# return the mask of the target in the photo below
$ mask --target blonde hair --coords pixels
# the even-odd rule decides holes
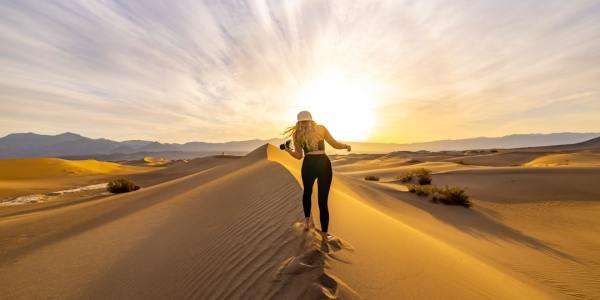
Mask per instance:
[[[305,147],[305,146],[309,149],[315,149],[319,141],[323,138],[317,129],[317,122],[310,120],[305,121],[299,121],[293,126],[287,128],[284,132],[284,137],[291,137],[295,144]]]

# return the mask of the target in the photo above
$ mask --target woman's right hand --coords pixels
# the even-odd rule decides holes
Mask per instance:
[[[351,150],[351,145],[347,144],[346,143],[346,148],[349,153]]]

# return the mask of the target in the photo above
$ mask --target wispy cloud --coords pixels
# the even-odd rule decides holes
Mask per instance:
[[[307,82],[325,70],[336,69],[348,76],[377,83],[378,120],[371,139],[383,141],[416,141],[440,138],[503,134],[516,132],[579,131],[600,130],[600,17],[600,3],[595,1],[312,1],[3,1],[0,10],[0,134],[24,131],[51,132],[73,131],[118,139],[145,138],[167,141],[207,140],[216,141],[276,136],[293,120],[294,94]]]

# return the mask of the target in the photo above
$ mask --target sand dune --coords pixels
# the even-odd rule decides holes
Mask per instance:
[[[540,157],[533,160],[525,164],[525,166],[539,167],[558,166],[582,166],[586,167],[593,166],[600,166],[600,153],[596,152],[591,152],[585,151],[583,152],[570,153],[558,154],[551,154]]]
[[[300,230],[301,210],[300,162],[272,146],[263,146],[243,158],[134,192],[56,209],[0,219],[0,288],[8,298],[157,298],[240,299],[482,299],[537,299],[566,297],[575,294],[590,298],[598,295],[598,291],[586,284],[593,282],[595,273],[589,269],[569,268],[570,249],[555,249],[510,227],[484,217],[480,211],[418,203],[422,201],[381,184],[369,183],[342,175],[335,176],[330,198],[331,232],[337,239],[324,244],[314,230],[307,232]],[[566,264],[573,279],[581,275],[585,284],[580,285],[556,276]],[[524,254],[529,261],[521,265],[517,258]],[[481,236],[470,234],[478,228],[482,231]],[[598,263],[591,258],[586,263]],[[575,252],[575,256],[589,253]]]
[[[90,175],[78,175],[18,180],[0,180],[0,206],[4,206],[0,211],[0,217],[45,210],[98,199],[106,196],[106,183],[110,180],[123,177],[130,179],[137,185],[144,188],[206,170],[235,160],[239,157],[231,156],[222,156],[218,155],[198,158],[187,161],[178,160],[162,166],[129,168],[127,173],[120,172]],[[139,161],[134,161],[133,164],[138,165]],[[128,160],[127,164],[133,163]],[[135,171],[133,174],[128,172]]]
[[[30,158],[28,159],[16,159],[0,160],[0,180],[17,180],[42,178],[46,179],[55,177],[90,175],[112,173],[121,173],[134,172],[142,170],[140,167],[128,166],[110,162],[104,162],[93,160],[67,160],[56,158]]]
[[[19,196],[23,196],[31,194],[41,194],[83,186],[107,182],[112,177],[152,171],[156,169],[148,167],[132,166],[109,162],[104,162],[93,160],[67,160],[55,158],[32,158],[30,159],[18,159],[0,160],[0,201],[5,201]]]
[[[7,298],[27,298],[51,295],[60,298],[178,298],[227,299],[246,298],[265,299],[299,298],[316,293],[344,293],[343,285],[321,271],[317,276],[302,276],[291,278],[277,273],[288,258],[303,255],[314,250],[314,238],[299,233],[293,224],[302,216],[298,200],[300,188],[292,175],[280,165],[266,159],[266,149],[263,147],[245,158],[195,174],[128,194],[110,197],[97,201],[41,213],[10,218],[0,221],[0,290],[8,291]],[[45,282],[42,286],[31,282]]]

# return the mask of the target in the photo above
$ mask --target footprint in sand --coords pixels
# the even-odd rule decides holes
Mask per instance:
[[[313,238],[314,242],[318,247],[322,251],[329,254],[335,252],[342,250],[354,251],[354,247],[347,241],[339,237],[330,234],[331,238],[327,241],[324,242],[320,231],[314,228],[316,227],[312,223],[308,230],[305,230],[303,222],[296,222],[293,226],[294,230],[299,233],[303,234],[308,232]]]
[[[323,269],[325,266],[325,260],[324,253],[316,249],[313,249],[303,254],[298,256],[293,256],[285,260],[282,264],[279,270],[278,274],[297,274],[311,271],[315,269]]]
[[[338,278],[325,272],[317,278],[316,278],[314,282],[303,294],[301,298],[304,299],[347,299],[352,300],[359,299],[363,299],[359,294],[346,284]]]
[[[294,229],[304,237],[308,237],[305,252],[299,255],[290,257],[282,263],[277,273],[278,277],[282,276],[287,280],[301,280],[297,282],[304,282],[308,285],[302,296],[305,299],[363,299],[355,291],[339,279],[325,271],[328,266],[327,259],[332,258],[338,260],[333,254],[342,250],[348,250],[353,251],[354,247],[348,242],[336,236],[332,236],[330,240],[324,240],[318,230],[311,228],[305,232],[302,221],[293,225]],[[285,275],[297,275],[291,277]]]

